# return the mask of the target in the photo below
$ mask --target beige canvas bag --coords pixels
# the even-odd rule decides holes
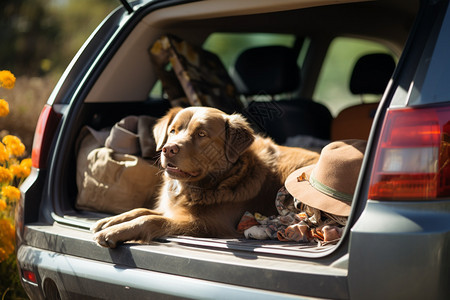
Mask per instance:
[[[108,139],[108,145],[126,145],[126,138],[136,141],[137,135],[133,128],[123,128],[120,124],[130,124],[127,120],[123,120],[109,131],[96,131],[88,127],[83,128],[78,138],[77,157],[77,174],[76,178],[78,190],[76,205],[77,209],[103,212],[117,214],[139,207],[152,207],[160,184],[159,169],[154,161],[149,161],[139,156],[120,152],[115,149],[103,146]],[[134,147],[135,143],[128,143]],[[145,138],[153,138],[151,135]]]

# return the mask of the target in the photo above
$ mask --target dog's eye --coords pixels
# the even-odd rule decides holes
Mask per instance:
[[[175,134],[175,129],[172,129],[172,131],[171,129],[169,133],[171,134]]]
[[[207,135],[205,131],[204,130],[200,130],[198,133],[198,136],[203,137],[205,137]]]

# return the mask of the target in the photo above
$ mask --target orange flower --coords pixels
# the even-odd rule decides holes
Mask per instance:
[[[0,70],[0,87],[6,88],[7,89],[11,89],[14,87],[16,79],[15,77],[10,71],[6,70],[2,70],[1,72]]]
[[[7,101],[3,99],[0,99],[0,117],[3,117],[8,115],[9,113],[9,105]]]
[[[27,159],[23,159],[20,164],[20,166],[21,166],[25,168],[31,169],[32,165],[32,161],[31,158],[25,158]]]
[[[28,177],[28,176],[30,173],[30,169],[20,165],[11,165],[9,168],[13,175],[15,177],[20,179]]]
[[[6,162],[9,158],[9,155],[7,150],[5,146],[3,145],[5,144],[0,143],[0,163]]]
[[[5,219],[0,219],[0,263],[6,259],[13,253],[14,249],[14,242],[15,238],[14,233],[14,227],[10,222]]]
[[[12,172],[8,169],[0,166],[0,183],[8,183],[8,184],[12,181],[13,177],[13,176]]]
[[[25,147],[24,145],[18,137],[11,135],[6,135],[2,140],[3,144],[4,143],[9,154],[14,156],[19,157],[23,155],[25,151]]]
[[[29,175],[31,171],[31,159],[29,158],[26,159],[23,159],[20,163],[19,165],[16,161],[16,163],[9,166],[9,169],[15,177],[20,179],[24,179],[29,176]]]
[[[7,206],[6,202],[2,199],[0,199],[0,212],[5,210]]]
[[[1,188],[1,193],[3,197],[13,202],[17,202],[20,198],[20,194],[21,194],[19,189],[13,186],[5,186]]]

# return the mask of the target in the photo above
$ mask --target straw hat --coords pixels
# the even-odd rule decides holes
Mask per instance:
[[[288,176],[285,185],[289,193],[298,200],[305,204],[329,213],[341,216],[348,216],[350,212],[352,200],[360,170],[366,145],[366,142],[361,140],[344,140],[331,143],[324,147],[317,163],[297,170]]]

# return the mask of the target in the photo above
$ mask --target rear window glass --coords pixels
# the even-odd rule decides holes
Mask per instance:
[[[333,40],[330,46],[322,67],[313,97],[316,101],[326,105],[334,116],[343,109],[349,106],[363,103],[375,102],[380,100],[380,95],[355,95],[350,92],[350,80],[355,63],[363,55],[374,53],[387,53],[393,55],[387,47],[381,44],[371,41],[353,38],[340,37]]]
[[[414,105],[445,102],[450,101],[450,87],[449,83],[450,73],[450,7],[449,5],[441,27],[437,26],[430,36],[430,40],[421,59],[418,69],[414,79],[414,87],[411,92],[411,96],[409,100],[409,105]],[[434,41],[438,32],[438,35],[435,46],[433,49]]]
[[[212,52],[218,55],[227,69],[229,69],[233,67],[236,60],[240,53],[249,48],[273,45],[278,45],[290,47],[293,47],[295,40],[295,36],[286,34],[256,33],[214,33],[208,37],[203,46],[203,48]]]

